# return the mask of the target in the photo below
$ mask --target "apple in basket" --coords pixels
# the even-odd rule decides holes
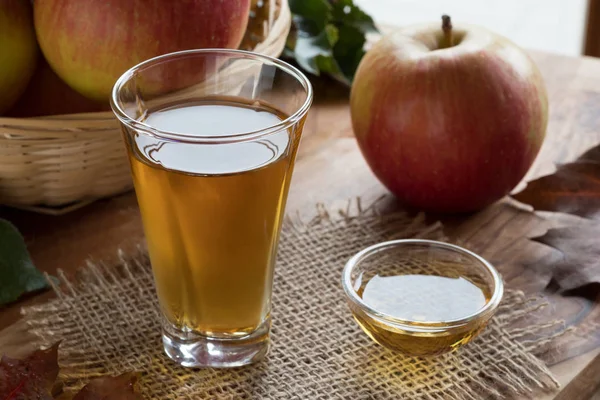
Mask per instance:
[[[60,79],[50,67],[45,60],[41,58],[29,83],[26,89],[12,108],[7,111],[6,116],[20,118],[77,113],[95,112],[102,111],[110,111],[109,105],[100,103],[87,98],[75,91]]]
[[[466,25],[453,29],[449,17],[443,16],[443,24],[413,26],[401,29],[381,39],[362,59],[356,74],[351,93],[351,110],[353,129],[361,150],[373,172],[401,201],[423,210],[441,212],[468,212],[480,209],[507,195],[519,182],[531,166],[542,145],[547,125],[548,109],[546,89],[540,72],[526,53],[507,39],[480,27]]]
[[[33,19],[31,7],[29,1],[17,0],[1,0],[0,5],[0,113],[9,108],[18,98],[25,89],[34,71],[38,52],[33,24]]]
[[[237,48],[245,34],[250,8],[250,0],[220,0],[184,1],[160,0],[149,2],[145,0],[36,0],[34,4],[35,25],[39,44],[50,65],[65,82],[83,95],[96,100],[107,101],[113,85],[120,75],[133,66],[152,57],[180,50],[203,48]],[[183,80],[195,71],[190,68],[182,70],[176,77],[170,79]]]

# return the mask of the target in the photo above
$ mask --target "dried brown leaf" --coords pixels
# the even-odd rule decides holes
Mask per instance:
[[[24,359],[14,359],[4,356],[0,360],[0,400],[54,400],[53,392],[59,372],[59,368],[57,359],[59,343],[46,350],[37,350]],[[103,377],[92,380],[75,395],[71,400],[145,400],[137,391],[137,383],[138,375],[134,373],[127,373],[114,377]],[[63,399],[70,398],[69,393],[63,393],[59,398]]]
[[[546,266],[551,269],[553,278],[563,290],[571,290],[592,283],[600,283],[600,223],[591,223],[563,228],[550,229],[543,236],[532,239],[557,250],[562,255]]]
[[[53,400],[52,389],[55,383],[59,370],[57,359],[59,342],[47,350],[37,350],[27,357],[21,360],[3,356],[0,362],[0,399],[5,400]]]
[[[127,373],[114,377],[103,377],[92,380],[72,399],[74,400],[144,400],[142,396],[136,391],[137,374],[131,373]]]
[[[513,196],[516,200],[530,205],[537,210],[569,213],[590,218],[600,218],[600,146],[596,146],[585,153],[574,162],[560,165],[555,173],[529,182],[524,190]]]

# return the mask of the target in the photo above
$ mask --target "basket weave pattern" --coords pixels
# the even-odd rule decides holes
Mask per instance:
[[[96,199],[122,193],[133,188],[125,147],[122,142],[119,124],[111,112],[90,113],[30,118],[0,118],[0,204],[32,209],[53,214],[72,209]],[[264,7],[267,17],[254,24],[252,32],[247,32],[242,48],[277,57],[282,53],[291,23],[291,14],[286,0],[269,0]]]

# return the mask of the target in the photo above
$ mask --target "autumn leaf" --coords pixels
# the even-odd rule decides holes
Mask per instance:
[[[53,400],[52,389],[55,383],[59,370],[57,359],[57,354],[59,343],[46,350],[37,350],[23,360],[15,359],[4,356],[0,359],[0,399],[7,400]]]
[[[570,227],[552,229],[548,230],[545,234],[531,240],[550,246],[560,253],[559,257],[547,266],[551,269],[553,278],[562,289],[569,290],[584,286],[591,283],[600,283],[600,240],[600,225],[597,221]]]
[[[53,400],[53,391],[59,371],[58,360],[57,362],[59,342],[46,350],[38,350],[22,360],[14,359],[4,356],[0,360],[0,400]],[[145,400],[137,391],[136,384],[138,377],[136,373],[127,373],[114,377],[108,376],[94,379],[81,389],[71,400]],[[69,393],[64,393],[60,399],[70,398]]]
[[[600,218],[600,146],[596,146],[585,153],[573,162],[558,166],[557,171],[553,174],[529,182],[524,190],[513,196],[516,200],[530,205],[537,210],[569,213],[590,218]]]
[[[576,161],[558,166],[555,173],[529,182],[524,190],[513,196],[516,200],[531,205],[536,210],[568,213],[596,220],[600,219],[600,146],[596,146],[585,152]],[[558,256],[543,262],[536,267],[549,269],[555,282],[564,290],[570,290],[592,283],[600,282],[600,224],[596,221],[583,221],[576,225],[548,230],[545,234],[532,240],[552,247]]]
[[[143,398],[136,390],[137,374],[131,373],[127,373],[122,375],[114,377],[105,377],[94,379],[83,388],[72,400],[143,400]]]

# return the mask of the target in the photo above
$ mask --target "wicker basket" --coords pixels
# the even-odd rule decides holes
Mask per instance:
[[[119,125],[111,112],[90,113],[30,118],[0,118],[0,204],[51,214],[61,214],[80,207],[97,199],[122,193],[132,189],[132,184],[125,147],[122,141]],[[277,57],[282,53],[291,23],[291,14],[286,0],[253,1],[251,19],[241,48]]]

